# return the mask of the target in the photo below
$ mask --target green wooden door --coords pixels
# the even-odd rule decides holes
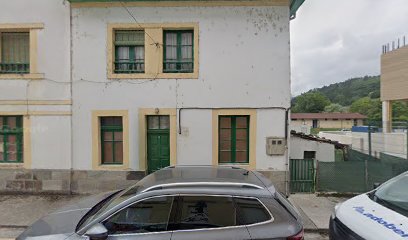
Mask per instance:
[[[169,121],[169,116],[148,116],[147,121],[148,121],[147,138],[147,159],[148,173],[151,173],[160,169],[166,167],[170,165],[170,144]]]

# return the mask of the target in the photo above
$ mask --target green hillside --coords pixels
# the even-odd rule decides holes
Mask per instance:
[[[336,103],[345,106],[349,106],[355,101],[363,97],[378,98],[380,97],[380,76],[366,76],[359,78],[353,78],[342,82],[329,85],[316,90],[326,96],[332,103]]]
[[[314,113],[319,112],[358,112],[362,114],[367,115],[370,120],[381,120],[382,115],[381,112],[382,105],[380,99],[380,76],[364,76],[366,77],[354,78],[342,82],[333,84],[319,88],[314,89],[295,97],[292,101],[292,112],[310,112]],[[394,120],[408,120],[408,106],[406,102],[393,102],[393,116]]]

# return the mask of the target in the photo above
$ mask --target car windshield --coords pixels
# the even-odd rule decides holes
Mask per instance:
[[[111,195],[107,198],[100,202],[91,209],[83,218],[79,223],[77,227],[77,231],[78,230],[84,227],[91,222],[96,219],[104,213],[120,203],[134,196],[138,192],[139,186],[132,186],[128,188]]]
[[[408,193],[407,189],[408,183],[408,172],[395,178],[387,182],[376,190],[374,194],[374,200],[380,204],[401,214],[408,217]]]

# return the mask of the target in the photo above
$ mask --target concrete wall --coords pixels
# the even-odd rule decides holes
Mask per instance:
[[[339,143],[349,145],[353,144],[352,143],[352,132],[330,131],[328,132],[319,132],[318,136],[321,138],[324,138],[339,142]]]
[[[0,115],[25,115],[30,125],[24,126],[30,136],[26,143],[30,145],[24,153],[25,167],[36,169],[48,168],[53,169],[69,169],[71,161],[71,108],[70,77],[70,10],[69,3],[64,1],[44,0],[29,1],[25,0],[16,0],[12,1],[2,1],[0,9],[0,31],[8,25],[18,27],[36,24],[42,26],[34,31],[37,35],[36,44],[31,41],[30,48],[37,48],[37,54],[32,56],[31,66],[37,65],[35,74],[31,74],[27,77],[19,76],[12,76],[6,77],[2,73],[0,77]],[[29,38],[33,38],[32,32]]]
[[[381,101],[394,100],[404,100],[408,99],[408,93],[406,90],[408,87],[408,82],[406,81],[406,77],[408,73],[408,46],[403,47],[381,55]]]
[[[316,153],[316,160],[322,162],[334,162],[335,160],[335,148],[333,144],[324,143],[320,142],[303,139],[298,137],[292,136],[290,141],[291,141],[290,155],[290,159],[304,159],[304,151],[315,151]]]
[[[73,107],[74,169],[88,170],[92,169],[90,148],[92,148],[91,133],[91,110],[129,110],[130,144],[130,169],[139,170],[139,152],[145,150],[140,148],[140,134],[138,114],[141,108],[181,108],[186,107],[233,108],[288,107],[290,103],[289,58],[289,34],[288,7],[196,7],[154,8],[148,7],[138,8],[130,7],[129,9],[141,23],[172,23],[191,22],[199,24],[199,79],[111,80],[107,78],[106,68],[107,64],[107,24],[112,23],[135,23],[123,8],[72,8],[73,22],[73,96],[75,100]],[[184,110],[181,119],[182,134],[177,136],[177,164],[212,164],[212,110]],[[265,137],[270,136],[284,137],[285,115],[284,110],[257,110],[256,169],[265,169],[286,170],[286,156],[270,157],[265,154]]]

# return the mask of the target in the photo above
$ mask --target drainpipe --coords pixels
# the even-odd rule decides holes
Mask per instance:
[[[70,89],[71,109],[71,114],[70,118],[71,132],[70,130],[71,138],[71,156],[70,167],[69,188],[69,192],[71,196],[72,194],[72,186],[73,170],[74,146],[73,148],[74,143],[73,136],[74,132],[73,129],[73,78],[72,80],[73,72],[73,52],[72,25],[72,9],[69,2],[68,2],[69,6],[69,14],[70,20],[69,24],[70,44],[70,49],[69,53],[70,59],[70,72],[69,70],[70,77],[69,75],[70,81]]]

